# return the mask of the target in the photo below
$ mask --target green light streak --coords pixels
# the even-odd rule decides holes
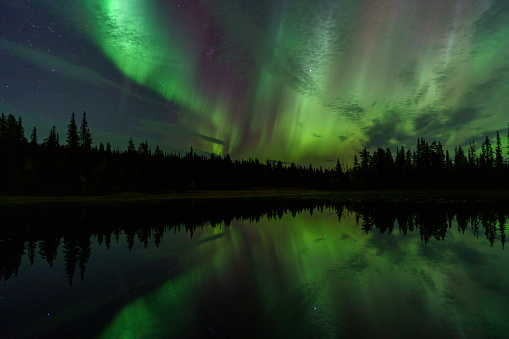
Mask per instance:
[[[497,318],[503,315],[505,306],[495,301],[492,310],[478,310],[480,314],[470,315],[465,311],[471,307],[456,308],[449,300],[451,295],[463,305],[480,303],[478,280],[469,272],[472,268],[468,262],[460,262],[454,246],[467,246],[475,253],[483,253],[487,250],[503,263],[502,252],[494,252],[488,245],[468,235],[452,231],[447,234],[448,250],[439,242],[425,245],[416,230],[405,237],[396,230],[390,235],[380,235],[376,229],[368,235],[357,225],[354,216],[344,217],[338,226],[336,214],[328,215],[326,210],[324,214],[285,216],[279,220],[262,220],[255,224],[235,222],[228,228],[208,228],[197,231],[191,242],[196,245],[181,255],[182,272],[153,292],[139,298],[119,312],[102,333],[102,337],[128,336],[200,336],[200,319],[207,315],[202,313],[214,306],[214,301],[227,304],[228,313],[239,314],[245,311],[244,307],[256,309],[258,313],[252,325],[259,330],[269,325],[284,331],[295,328],[330,337],[350,331],[341,326],[354,318],[362,319],[374,330],[384,330],[388,320],[397,317],[403,320],[390,325],[392,331],[412,332],[412,320],[419,314],[432,324],[444,326],[455,326],[456,317],[464,318],[466,328],[475,328],[476,322],[469,317],[477,319],[493,312]],[[241,306],[232,302],[239,288],[250,295]],[[316,321],[315,307],[320,311],[320,321]],[[477,300],[468,300],[473,294]],[[433,260],[438,260],[442,265],[437,265]],[[384,309],[382,313],[375,310]]]
[[[496,115],[485,128],[502,130],[506,123],[502,117],[508,110],[506,72],[501,67],[508,56],[504,37],[509,35],[508,25],[481,31],[480,21],[488,7],[476,2],[462,0],[457,2],[426,5],[418,1],[413,6],[393,1],[382,7],[375,1],[307,4],[299,2],[282,6],[276,2],[264,27],[239,6],[222,2],[200,4],[218,27],[217,52],[204,63],[204,49],[210,41],[201,41],[194,20],[179,14],[178,8],[169,4],[157,6],[148,1],[120,0],[98,1],[81,1],[89,36],[124,75],[158,93],[182,109],[178,122],[185,128],[223,143],[215,143],[202,139],[185,138],[186,142],[204,151],[241,157],[278,158],[299,163],[320,159],[349,159],[366,143],[371,147],[397,145],[414,146],[416,135],[443,139],[446,148],[453,148],[464,141],[469,130],[458,121],[458,131],[452,131],[444,125],[459,108],[474,107],[480,113],[471,119],[476,122],[488,113]],[[424,132],[416,128],[419,118],[437,116],[436,130]],[[369,131],[394,125],[394,119],[398,119],[395,135],[378,136]],[[496,81],[498,86],[483,86],[484,82]],[[253,62],[248,66],[242,66],[246,57]],[[485,92],[476,96],[468,95],[481,89]],[[240,91],[236,88],[239,84],[247,89]]]

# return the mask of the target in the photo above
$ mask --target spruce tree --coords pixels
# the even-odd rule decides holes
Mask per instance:
[[[491,169],[493,166],[494,162],[493,153],[492,149],[491,142],[488,136],[487,135],[485,141],[483,144],[481,149],[480,162],[480,166],[485,169]]]
[[[59,137],[56,131],[56,127],[54,124],[52,128],[50,131],[48,138],[44,140],[43,144],[41,145],[51,148],[57,148],[59,145]]]
[[[360,157],[361,161],[360,167],[363,172],[367,172],[369,169],[370,162],[371,158],[370,153],[365,147],[358,153],[360,153]]]
[[[135,153],[136,151],[136,149],[134,143],[132,139],[132,138],[131,136],[128,144],[127,151],[129,153]]]
[[[140,144],[138,148],[138,153],[146,156],[150,155],[151,152],[150,151],[147,140],[145,140],[145,142],[140,143]]]
[[[454,165],[455,170],[458,172],[462,171],[466,167],[468,162],[463,150],[460,145],[459,146],[455,148]]]
[[[2,113],[0,117],[0,141],[5,139],[7,134],[7,119],[4,113]],[[508,135],[509,133],[509,127],[508,129]]]
[[[160,148],[159,145],[156,145],[155,151],[154,154],[155,157],[162,157],[163,153]]]
[[[22,123],[22,121],[21,117],[18,117],[17,135],[18,140],[22,142],[26,142],[27,140]]]
[[[36,127],[34,127],[31,135],[31,139],[30,144],[32,145],[36,145],[37,143],[37,131]]]
[[[475,169],[477,166],[477,157],[475,153],[476,151],[475,142],[473,139],[470,143],[468,151],[468,162],[469,166],[471,169]]]
[[[501,141],[498,130],[497,132],[496,142],[495,159],[495,166],[497,170],[501,170],[503,166],[503,159],[502,152]]]
[[[358,155],[354,154],[354,171],[359,171],[360,169],[360,167],[357,156]]]
[[[86,151],[90,151],[92,146],[92,138],[91,133],[88,127],[88,123],[86,117],[86,113],[84,110],[83,115],[82,122],[79,133],[79,139],[81,148]]]
[[[79,148],[80,144],[80,139],[78,133],[78,129],[75,120],[75,113],[73,112],[71,116],[71,118],[70,122],[68,126],[67,137],[67,144],[68,148],[72,150],[76,150]]]

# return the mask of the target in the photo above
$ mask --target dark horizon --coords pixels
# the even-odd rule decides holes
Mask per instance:
[[[263,162],[256,158],[237,160],[231,159],[229,153],[223,157],[214,155],[197,155],[192,148],[185,155],[165,153],[157,144],[153,151],[146,141],[136,146],[131,137],[125,151],[112,150],[109,143],[93,146],[93,135],[88,125],[87,116],[84,111],[79,128],[73,112],[64,142],[54,125],[46,139],[39,143],[39,132],[33,127],[29,141],[26,137],[21,117],[1,114],[0,123],[1,194],[28,195],[32,194],[55,195],[83,195],[128,192],[163,193],[173,191],[206,190],[234,190],[260,187],[275,188],[310,188],[332,190],[357,189],[393,189],[440,188],[461,189],[509,188],[509,165],[504,155],[509,152],[509,144],[503,147],[499,133],[493,143],[487,135],[482,145],[471,144],[464,151],[459,145],[452,154],[444,150],[440,141],[429,142],[420,137],[414,151],[397,146],[394,156],[390,148],[370,151],[364,147],[354,158],[354,166],[350,167],[340,163],[338,158],[333,168],[327,168],[286,164],[279,160],[267,160]]]

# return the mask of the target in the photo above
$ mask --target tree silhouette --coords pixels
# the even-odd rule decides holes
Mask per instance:
[[[34,127],[31,134],[31,139],[30,143],[32,146],[37,145],[37,131],[36,127]]]
[[[45,259],[52,268],[53,264],[56,259],[61,239],[60,237],[48,237],[50,238],[45,238],[40,241],[39,244],[39,253],[41,256],[41,258]]]
[[[138,148],[138,154],[146,156],[149,156],[151,152],[151,151],[148,145],[148,143],[145,139],[145,142],[140,143],[139,147]]]
[[[467,168],[468,162],[467,158],[465,155],[461,146],[459,146],[455,148],[454,164],[454,168],[458,171],[462,171]]]
[[[354,162],[353,167],[354,171],[359,171],[360,169],[360,165],[358,161],[357,155],[355,153],[354,158]]]
[[[470,169],[473,170],[477,167],[477,163],[476,150],[475,141],[471,141],[469,145],[468,156],[468,164]]]
[[[481,168],[485,171],[489,170],[489,169],[493,168],[494,161],[493,152],[491,144],[491,142],[488,136],[487,135],[484,142],[482,145],[481,152],[479,160],[479,164]]]
[[[54,124],[53,126],[49,133],[48,138],[46,138],[42,144],[42,146],[44,146],[48,148],[55,149],[59,147],[59,137],[56,131],[56,127]]]
[[[361,162],[360,163],[360,169],[365,175],[369,170],[370,159],[371,157],[369,151],[368,151],[365,146],[359,153]]]
[[[69,286],[72,286],[73,278],[74,275],[79,253],[78,243],[74,236],[64,236],[64,244],[63,249],[65,265],[65,270],[68,277]]]
[[[85,110],[83,113],[82,122],[80,128],[79,135],[80,145],[82,149],[86,151],[90,151],[92,146],[92,138],[91,133],[89,129]]]
[[[60,147],[58,134],[54,125],[40,147],[37,143],[37,129],[33,129],[29,144],[25,136],[21,118],[1,114],[0,120],[0,191],[11,194],[107,194],[112,192],[139,191],[151,193],[197,189],[246,189],[256,187],[303,187],[324,189],[441,188],[476,188],[509,187],[509,169],[503,157],[500,137],[497,132],[496,145],[492,145],[488,136],[483,143],[480,152],[476,152],[474,140],[469,144],[468,153],[460,146],[456,147],[452,157],[439,141],[432,141],[430,145],[424,138],[418,138],[415,152],[407,146],[396,148],[395,159],[390,148],[363,149],[354,156],[353,167],[346,167],[337,160],[333,168],[307,166],[268,159],[264,164],[257,159],[231,159],[229,154],[204,156],[192,149],[185,155],[165,153],[157,144],[153,153],[146,140],[136,148],[131,137],[126,151],[112,150],[110,142],[100,143],[98,147],[91,148],[91,135],[84,112],[82,127],[77,130],[74,113],[68,126],[66,147]]]
[[[70,122],[68,126],[67,137],[67,147],[71,150],[75,151],[79,148],[80,144],[80,137],[78,134],[78,129],[75,120],[75,113],[73,112],[71,116],[71,118]]]
[[[127,152],[131,154],[136,152],[136,149],[134,143],[132,139],[132,136],[129,140],[128,146],[127,148]]]
[[[504,163],[504,161],[502,153],[501,139],[498,131],[497,130],[496,139],[495,159],[495,167],[498,172],[502,171]]]

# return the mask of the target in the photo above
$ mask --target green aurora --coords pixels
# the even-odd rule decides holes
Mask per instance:
[[[502,0],[444,0],[282,1],[222,1],[81,0],[70,2],[59,0],[39,5],[65,27],[95,45],[120,73],[141,87],[156,93],[176,108],[173,113],[151,114],[136,111],[133,121],[142,139],[144,131],[150,131],[152,140],[176,149],[187,149],[190,145],[201,151],[243,157],[274,158],[297,163],[324,163],[337,158],[348,163],[359,148],[414,146],[417,137],[440,140],[448,150],[474,139],[506,130],[509,107],[509,4]]]
[[[265,218],[254,224],[246,222],[233,222],[230,227],[203,228],[194,234],[191,245],[181,235],[171,248],[181,252],[181,270],[179,275],[169,279],[158,288],[128,304],[114,317],[101,336],[105,338],[118,337],[126,338],[171,336],[180,337],[197,337],[204,333],[203,325],[223,319],[221,331],[238,331],[241,325],[244,333],[257,337],[277,336],[298,337],[312,333],[318,337],[369,336],[381,333],[397,333],[405,337],[414,335],[418,328],[424,333],[449,333],[454,336],[464,333],[478,337],[488,327],[495,333],[504,333],[505,320],[509,314],[504,300],[486,286],[493,286],[492,280],[500,281],[496,285],[503,289],[507,281],[505,273],[509,269],[502,248],[490,248],[488,242],[477,239],[469,232],[463,234],[456,230],[457,224],[448,230],[446,244],[433,238],[427,245],[422,242],[417,230],[405,236],[395,229],[392,234],[381,234],[377,229],[367,235],[356,222],[355,215],[343,216],[339,225],[336,213],[315,212],[312,216],[306,213],[293,217],[287,213],[282,219],[269,221]],[[487,256],[491,262],[506,263],[501,266],[486,265],[480,278],[476,273]],[[246,320],[241,314],[257,314],[256,318]],[[220,312],[224,308],[228,315],[207,313]],[[228,336],[229,332],[218,332],[219,336]]]

